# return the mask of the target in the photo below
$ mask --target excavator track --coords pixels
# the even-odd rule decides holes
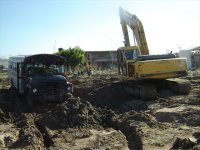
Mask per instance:
[[[191,85],[190,81],[183,79],[173,78],[175,79],[158,80],[140,81],[128,81],[123,84],[123,87],[126,93],[135,97],[135,98],[139,98],[143,100],[155,100],[157,97],[157,90],[164,88],[166,88],[178,95],[185,95],[189,93],[191,89]]]
[[[170,90],[176,94],[184,94],[182,95],[187,94],[189,93],[191,89],[191,85],[190,81],[183,79],[173,78],[175,79],[167,79],[166,82],[167,80],[167,85]]]
[[[150,83],[139,82],[135,81],[128,81],[130,82],[126,82],[124,87],[126,88],[124,89],[126,93],[132,95],[137,98],[141,98],[143,100],[155,100],[157,97],[157,91],[156,86]]]

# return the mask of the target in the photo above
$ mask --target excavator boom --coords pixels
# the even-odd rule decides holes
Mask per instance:
[[[127,24],[130,27],[133,32],[133,35],[137,42],[137,44],[140,49],[141,56],[142,55],[149,55],[149,51],[147,43],[145,34],[142,23],[137,17],[138,16],[134,15],[131,14],[127,11],[120,7],[119,9],[119,13],[122,29],[124,37],[124,46],[126,47],[131,46],[130,43],[128,32]]]

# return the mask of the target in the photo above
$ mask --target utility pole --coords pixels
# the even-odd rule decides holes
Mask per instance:
[[[54,42],[54,54],[56,51],[56,39]]]

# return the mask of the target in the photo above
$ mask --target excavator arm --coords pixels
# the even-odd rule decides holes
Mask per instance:
[[[137,44],[140,49],[141,56],[142,55],[149,55],[149,51],[145,35],[142,23],[136,16],[131,14],[127,11],[120,7],[119,10],[120,20],[124,37],[124,43],[125,47],[127,47],[131,46],[130,43],[128,32],[128,30],[127,26],[129,26],[133,32],[133,35],[136,40]]]

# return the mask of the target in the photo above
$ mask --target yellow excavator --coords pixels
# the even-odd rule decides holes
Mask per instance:
[[[185,58],[178,58],[172,53],[168,54],[158,55],[149,55],[149,51],[142,23],[136,16],[131,14],[127,11],[120,7],[119,12],[122,29],[124,37],[124,47],[120,47],[117,51],[118,67],[118,73],[128,78],[127,83],[124,88],[130,93],[141,98],[141,99],[148,100],[157,99],[157,91],[162,88],[167,88],[171,90],[177,94],[188,94],[191,89],[191,84],[188,80],[182,79],[178,79],[178,77],[182,77],[187,75],[187,64]],[[132,30],[135,46],[131,46],[128,31],[128,26]]]

